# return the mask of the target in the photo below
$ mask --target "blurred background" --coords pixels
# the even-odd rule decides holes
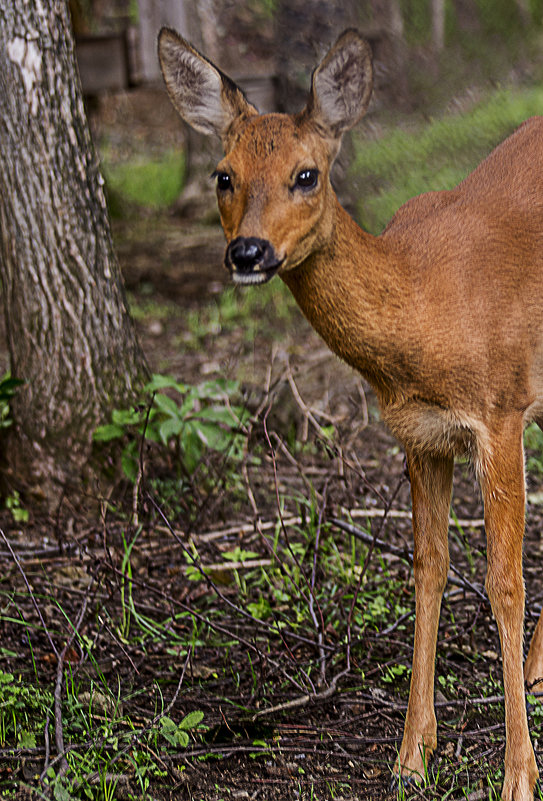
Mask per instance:
[[[543,0],[266,0],[70,0],[81,78],[112,198],[139,206],[167,206],[176,201],[179,211],[197,218],[212,211],[213,202],[197,197],[210,186],[197,175],[217,157],[212,143],[188,133],[170,109],[162,87],[156,52],[156,36],[162,24],[175,28],[238,82],[261,111],[295,111],[304,104],[311,71],[336,36],[347,26],[357,26],[370,42],[374,53],[376,80],[373,104],[355,142],[348,143],[335,180],[348,208],[373,231],[378,231],[404,198],[428,188],[440,188],[454,182],[520,119],[538,109],[542,68]],[[465,133],[443,127],[421,142],[419,132],[431,120],[446,115],[454,129],[462,116],[467,118]],[[414,135],[426,172],[422,175],[411,143],[402,147],[403,157],[398,156],[398,128]],[[396,135],[379,150],[371,146],[365,155],[361,142],[380,140],[392,129]],[[399,189],[396,168],[408,179],[405,191]],[[444,150],[447,167],[441,164],[437,150]],[[459,145],[460,155],[451,160],[451,149]]]
[[[224,370],[233,346],[229,341],[219,361],[205,346],[241,328],[240,341],[252,343],[258,331],[267,342],[283,337],[294,319],[297,332],[304,324],[279,280],[268,287],[240,292],[229,287],[222,263],[223,242],[210,175],[220,155],[219,143],[190,131],[174,112],[162,84],[156,53],[156,36],[162,24],[176,28],[240,84],[260,110],[297,110],[304,105],[312,69],[342,29],[355,24],[370,41],[374,52],[375,92],[367,116],[345,140],[332,178],[343,203],[364,228],[378,234],[404,200],[421,192],[454,186],[527,116],[543,111],[543,0],[281,0],[70,0],[80,72],[94,139],[100,153],[117,248],[131,303],[152,369],[192,374],[191,353],[196,361],[196,374]]]

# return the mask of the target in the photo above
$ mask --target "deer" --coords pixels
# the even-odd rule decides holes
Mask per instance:
[[[378,237],[363,231],[340,204],[330,182],[330,171],[343,137],[366,113],[373,91],[372,55],[369,45],[355,29],[344,31],[314,70],[306,107],[296,114],[260,114],[229,77],[173,30],[164,27],[159,34],[159,59],[168,94],[181,117],[198,131],[219,137],[225,154],[214,172],[220,217],[226,240],[225,264],[234,282],[245,285],[264,284],[277,274],[287,285],[305,316],[332,351],[365,378],[375,391],[383,420],[405,450],[410,481],[414,543],[415,625],[411,680],[403,737],[393,771],[398,781],[419,781],[438,742],[434,700],[435,658],[440,607],[449,569],[448,528],[455,457],[470,457],[482,493],[487,550],[486,590],[499,633],[504,685],[506,742],[502,801],[530,801],[539,775],[528,729],[525,688],[543,679],[543,613],[539,619],[523,666],[523,634],[525,595],[522,564],[525,505],[523,429],[531,421],[543,426],[543,117],[529,118],[453,190],[427,192],[404,203]]]

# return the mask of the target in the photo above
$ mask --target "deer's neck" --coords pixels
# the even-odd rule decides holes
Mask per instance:
[[[333,351],[341,358],[364,375],[375,387],[381,396],[389,394],[389,389],[401,383],[402,373],[409,372],[407,354],[403,353],[401,343],[408,339],[406,311],[409,307],[411,291],[408,273],[403,259],[388,243],[363,231],[337,202],[335,212],[335,223],[332,236],[326,246],[314,253],[304,262],[283,276],[305,316]],[[405,375],[403,379],[409,383],[409,375]]]

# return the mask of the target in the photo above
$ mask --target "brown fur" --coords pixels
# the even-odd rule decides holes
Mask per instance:
[[[404,204],[379,238],[364,233],[339,205],[329,182],[329,170],[344,131],[355,123],[370,102],[371,70],[367,48],[352,31],[337,42],[316,72],[307,108],[298,115],[256,115],[238,100],[226,111],[227,124],[222,134],[226,155],[216,169],[231,179],[231,190],[218,192],[220,213],[227,241],[260,238],[276,253],[279,271],[309,321],[337,355],[363,374],[375,388],[385,421],[406,449],[411,481],[415,548],[416,624],[411,689],[403,740],[395,770],[405,775],[420,774],[436,743],[436,721],[433,706],[434,662],[439,611],[448,569],[447,531],[454,456],[469,452],[476,466],[484,499],[488,554],[487,590],[497,622],[502,646],[507,740],[503,800],[529,801],[538,773],[527,727],[522,663],[524,487],[523,428],[529,420],[541,421],[543,412],[543,118],[529,119],[454,190],[423,195]],[[539,621],[525,665],[527,683],[543,678],[543,621]],[[297,174],[306,169],[319,170],[318,186],[306,192],[296,187]],[[265,280],[257,265],[249,275],[241,273],[233,263],[234,276],[243,281]]]

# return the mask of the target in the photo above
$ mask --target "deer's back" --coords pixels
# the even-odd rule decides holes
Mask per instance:
[[[446,225],[449,211],[460,216],[483,213],[497,222],[507,220],[511,213],[526,220],[533,219],[535,224],[541,221],[543,213],[543,117],[532,117],[523,123],[516,131],[497,147],[456,187],[449,191],[429,192],[411,199],[400,208],[385,230],[384,235],[402,235],[422,225]],[[464,220],[468,227],[469,234],[469,218]]]
[[[536,117],[527,121],[499,146],[455,189],[443,192],[431,192],[412,199],[401,208],[380,237],[403,261],[411,285],[410,308],[406,310],[416,346],[422,349],[422,359],[428,366],[425,380],[429,389],[434,375],[441,387],[448,385],[448,394],[455,396],[453,405],[476,410],[482,406],[487,410],[520,411],[528,418],[539,417],[543,411],[543,117]]]

